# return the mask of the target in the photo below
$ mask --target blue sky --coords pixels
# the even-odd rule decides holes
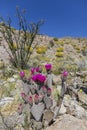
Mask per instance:
[[[87,0],[0,0],[0,15],[4,17],[6,19],[8,14],[12,19],[12,25],[13,27],[17,27],[16,16],[15,17],[16,10],[16,6],[18,5],[20,9],[26,9],[27,12],[26,15],[27,20],[29,20],[29,22],[36,22],[41,19],[45,20],[45,21],[44,25],[41,26],[40,31],[41,34],[45,34],[49,36],[57,37],[61,38],[60,37],[72,36],[70,37],[87,37]]]

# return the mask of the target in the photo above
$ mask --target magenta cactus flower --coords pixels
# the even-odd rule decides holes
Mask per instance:
[[[51,70],[52,69],[52,65],[50,64],[46,64],[45,66],[46,70]]]
[[[32,80],[36,82],[37,81],[44,82],[46,80],[46,76],[45,76],[41,74],[37,74],[32,76]]]
[[[23,71],[20,72],[20,76],[22,79],[25,75],[25,72]]]
[[[68,76],[68,72],[66,71],[65,71],[62,73],[63,77],[67,77]]]
[[[45,76],[41,74],[37,74],[37,80],[41,82],[44,82],[46,80],[46,76]]]
[[[37,73],[35,76],[34,74],[31,78],[35,83],[37,80]]]

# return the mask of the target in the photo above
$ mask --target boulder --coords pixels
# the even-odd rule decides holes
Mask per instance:
[[[55,123],[51,126],[45,129],[48,130],[87,130],[87,121],[79,119],[76,118],[70,115],[66,114],[64,115],[60,117],[59,116],[59,120],[58,118]]]

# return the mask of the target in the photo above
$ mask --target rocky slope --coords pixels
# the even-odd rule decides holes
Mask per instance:
[[[78,88],[85,86],[86,89],[87,85],[87,39],[85,38],[73,38],[69,37],[61,38],[55,38],[46,36],[38,35],[33,43],[37,44],[37,48],[35,49],[34,50],[31,56],[29,63],[29,65],[39,64],[43,65],[46,63],[51,63],[53,66],[53,71],[55,84],[54,86],[56,89],[53,94],[56,101],[57,95],[56,91],[57,89],[59,93],[61,89],[60,71],[63,67],[69,71],[69,76],[67,82],[68,86],[73,88],[75,92],[74,94],[66,94],[64,97],[62,105],[60,111],[60,115],[51,126],[48,127],[47,130],[52,130],[50,129],[59,130],[74,130],[72,129],[79,130],[86,130],[87,128],[87,95],[83,90],[79,91]],[[0,63],[0,104],[1,108],[0,111],[1,111],[8,126],[14,127],[14,130],[24,130],[22,126],[24,125],[24,115],[18,115],[17,110],[18,103],[22,100],[20,97],[20,91],[23,91],[23,84],[19,76],[19,70],[15,69],[10,66],[9,57],[8,53],[7,53],[5,48],[2,46],[4,45],[8,48],[6,43],[4,42],[6,41],[1,41],[0,48],[0,59],[2,59]],[[5,128],[2,120],[0,118],[0,129],[3,130]],[[78,94],[79,100],[79,102],[76,98],[75,93]],[[42,51],[37,51],[39,46],[42,50]],[[43,47],[46,47],[46,49],[43,54],[43,52]],[[30,71],[25,69],[26,73]],[[56,111],[56,105],[55,107],[55,113]],[[3,65],[4,63],[4,67],[3,69]]]

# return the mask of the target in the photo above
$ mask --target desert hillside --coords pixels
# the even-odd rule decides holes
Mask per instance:
[[[58,70],[63,67],[70,71],[82,69],[86,69],[87,67],[87,39],[85,38],[74,38],[70,37],[58,38],[51,37],[43,35],[37,35],[35,39],[33,44],[36,44],[36,48],[33,51],[30,60],[29,59],[29,64],[34,62],[38,63],[39,60],[39,64],[52,63],[54,67],[54,72],[56,68],[56,74],[57,72],[57,67],[58,69]],[[4,40],[2,40],[0,44],[0,59],[4,59],[2,60],[6,63],[10,62],[9,61],[9,57],[5,48],[4,49],[4,45],[7,49],[8,51],[8,45],[6,44]],[[0,39],[2,39],[2,36],[0,36]]]
[[[67,37],[61,38],[51,37],[44,35],[36,35],[36,37],[32,45],[36,45],[31,54],[28,64],[28,68],[22,70],[27,74],[25,75],[29,76],[31,66],[35,67],[39,65],[43,66],[43,71],[44,75],[46,73],[45,68],[44,69],[45,64],[51,64],[52,66],[52,70],[53,78],[54,82],[52,92],[52,96],[53,106],[49,109],[50,110],[46,109],[43,115],[43,112],[42,114],[43,106],[33,106],[32,110],[33,118],[30,123],[30,117],[29,112],[30,108],[27,103],[23,103],[22,97],[20,95],[21,92],[24,91],[27,93],[28,89],[28,83],[21,80],[19,74],[21,70],[20,68],[15,68],[12,66],[8,52],[10,53],[10,51],[6,42],[3,38],[1,34],[0,35],[0,130],[12,130],[38,130],[42,129],[51,130],[51,129],[58,130],[86,130],[87,128],[87,38],[77,38]],[[61,81],[61,73],[64,69],[68,72],[67,81],[65,79],[66,86],[68,87],[68,91],[65,94],[62,100],[61,106],[62,107],[58,106],[57,101],[61,99],[60,94],[61,96],[61,88],[62,90]],[[24,113],[18,114],[18,105],[21,101],[25,106],[23,112]],[[38,120],[38,115],[40,116],[44,115],[43,118],[44,118],[43,123],[41,120]],[[59,109],[59,112],[58,117],[54,118],[58,109]],[[14,40],[14,47],[16,50],[15,42]],[[25,114],[27,110],[28,114]],[[43,129],[43,124],[44,122],[44,127]],[[47,105],[49,104],[48,102]]]

